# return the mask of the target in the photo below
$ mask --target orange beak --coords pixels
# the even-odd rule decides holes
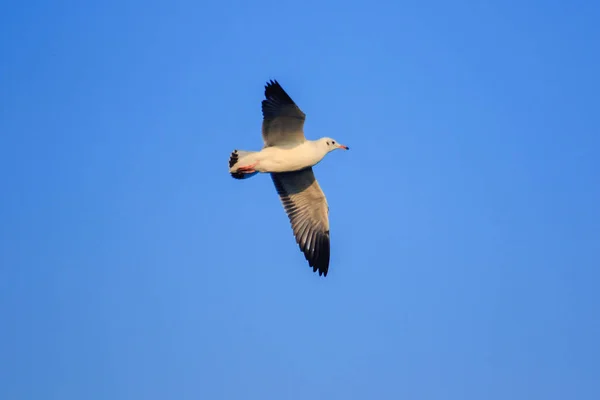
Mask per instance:
[[[349,150],[349,147],[344,145],[340,145],[337,147],[347,150]]]

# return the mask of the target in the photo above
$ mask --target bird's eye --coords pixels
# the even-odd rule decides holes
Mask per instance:
[[[332,144],[335,144],[335,141],[332,141]]]

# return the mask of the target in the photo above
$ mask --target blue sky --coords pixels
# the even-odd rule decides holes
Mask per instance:
[[[0,399],[401,399],[600,399],[600,293],[600,182],[598,4],[592,1],[420,2],[110,1],[101,2],[49,1],[5,2],[0,7],[0,329]],[[260,149],[260,104],[267,79],[277,79],[307,115],[307,137],[333,136],[353,150],[332,153],[314,170],[330,204],[332,259],[327,279],[312,273],[294,241],[290,226],[268,175],[237,182],[226,173],[229,153],[235,148]]]

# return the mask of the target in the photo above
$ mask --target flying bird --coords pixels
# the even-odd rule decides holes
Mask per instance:
[[[324,137],[317,140],[306,140],[304,132],[305,113],[300,109],[276,80],[270,80],[265,86],[265,98],[262,102],[262,138],[265,146],[259,151],[251,151],[235,150],[231,153],[229,161],[229,172],[234,179],[247,179],[259,173],[269,173],[288,217],[296,240],[308,263],[320,275],[327,276],[330,259],[329,207],[325,196],[314,175],[312,167],[319,163],[330,152],[339,149],[350,150],[330,137]]]

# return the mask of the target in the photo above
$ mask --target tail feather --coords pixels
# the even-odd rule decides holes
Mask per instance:
[[[250,178],[259,172],[248,173],[240,172],[235,168],[236,164],[240,161],[240,159],[253,152],[247,151],[238,150],[234,150],[230,155],[229,164],[230,173],[233,178],[241,180]]]

